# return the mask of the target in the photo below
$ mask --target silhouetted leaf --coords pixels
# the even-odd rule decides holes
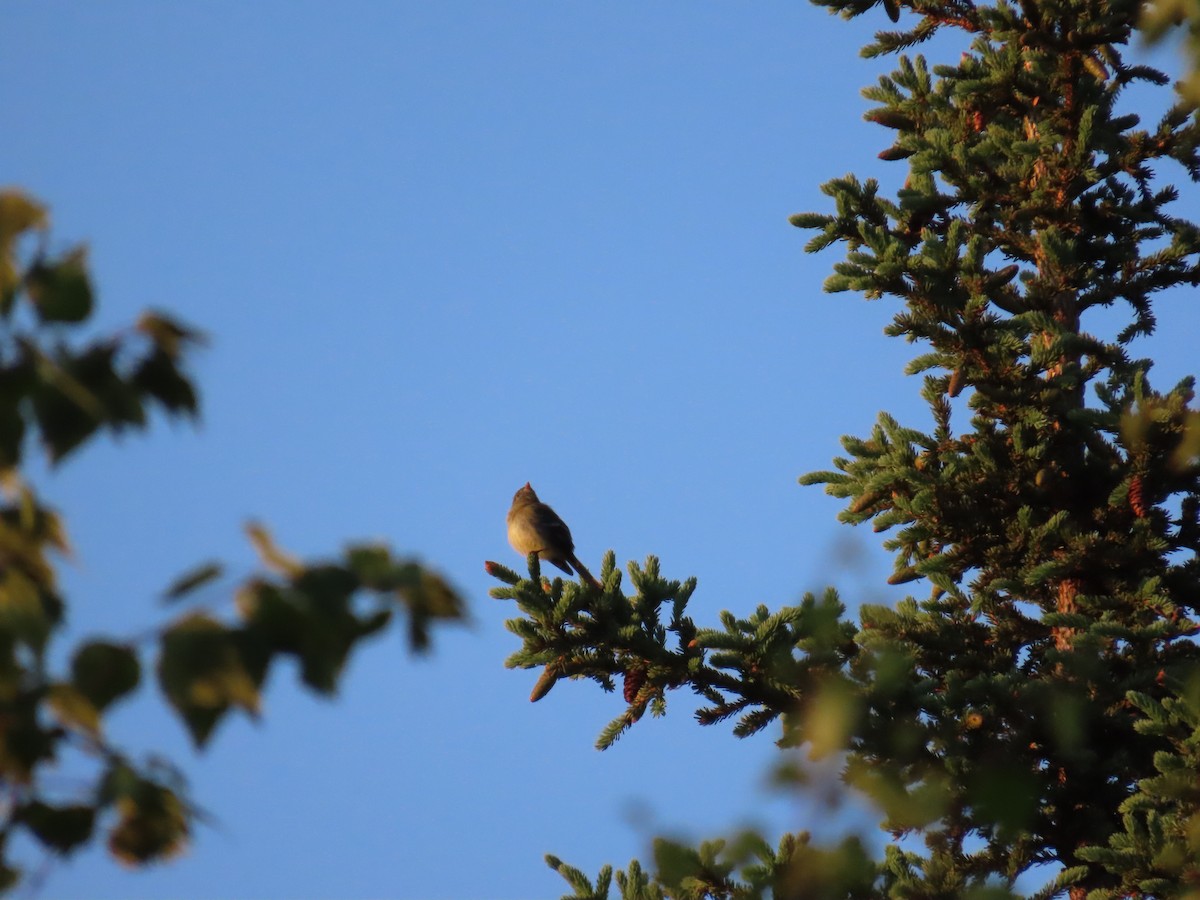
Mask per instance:
[[[67,854],[91,837],[95,819],[95,808],[85,805],[52,806],[40,801],[34,801],[21,807],[16,816],[44,845],[61,854]]]
[[[145,417],[137,392],[122,380],[113,363],[118,347],[112,343],[94,344],[78,355],[63,354],[59,359],[40,358],[37,370],[40,380],[32,394],[35,415],[52,460],[59,461],[104,425],[119,430],[127,425],[143,426]]]
[[[0,369],[0,469],[14,466],[20,461],[22,444],[26,429],[25,419],[20,404],[28,394],[33,382],[33,369],[26,359]]]
[[[61,683],[53,685],[48,689],[46,698],[47,704],[58,720],[66,726],[82,730],[94,736],[98,736],[100,731],[100,711],[84,693],[71,684]]]
[[[171,601],[180,599],[207,583],[219,577],[223,572],[223,567],[219,562],[211,561],[198,566],[176,579],[167,589],[164,594],[164,600]]]
[[[12,566],[0,569],[0,632],[17,638],[36,648],[42,648],[55,622],[43,602],[43,596],[38,585],[24,572]],[[0,529],[0,538],[11,537],[11,529]],[[4,542],[0,540],[0,550],[4,549]]]
[[[13,255],[13,246],[19,236],[32,229],[47,227],[46,209],[20,190],[9,189],[0,190],[0,315],[8,316],[15,298],[19,275]]]
[[[293,579],[294,588],[308,596],[316,607],[339,613],[346,608],[346,601],[360,585],[359,580],[349,571],[339,566],[327,565],[319,565],[302,569]]]
[[[18,694],[3,705],[3,739],[0,743],[0,781],[10,784],[26,784],[31,780],[34,769],[39,763],[53,758],[57,737],[54,731],[43,727],[39,714],[40,692],[25,691]]]
[[[435,619],[460,619],[464,617],[465,605],[460,595],[439,575],[414,563],[403,567],[406,574],[398,591],[408,609],[410,646],[415,650],[420,651],[427,649],[429,642],[429,625]]]
[[[26,286],[41,319],[48,322],[81,322],[90,316],[93,305],[93,294],[86,266],[86,250],[78,247],[59,260],[52,262],[41,261],[33,266],[26,277]]]
[[[356,640],[357,621],[350,616],[339,621],[310,616],[305,621],[304,635],[299,652],[303,682],[320,693],[331,694],[335,691],[349,652]]]
[[[264,566],[280,574],[295,576],[303,571],[303,567],[296,558],[285,552],[278,547],[269,531],[262,524],[251,522],[245,526],[245,531]]]
[[[198,402],[195,389],[190,380],[182,374],[173,358],[161,349],[156,349],[139,364],[132,376],[132,384],[162,404],[168,412],[194,415],[198,409]]]
[[[6,863],[0,863],[0,893],[6,892],[16,885],[20,881],[22,874],[21,870]]]
[[[216,724],[231,706],[238,706],[254,716],[260,707],[258,685],[242,659],[232,631],[214,619],[201,613],[193,613],[181,619],[163,635],[158,670],[160,685],[168,700],[184,720],[197,746],[204,746]]]
[[[11,242],[19,235],[31,229],[47,227],[46,208],[24,192],[13,188],[0,189],[0,251],[7,251]]]
[[[71,664],[73,686],[98,709],[103,710],[116,700],[134,690],[140,681],[141,667],[138,659],[132,649],[127,646],[99,641],[83,645],[75,654]]]
[[[296,653],[300,650],[307,624],[305,615],[293,603],[286,599],[276,586],[263,581],[251,581],[238,591],[236,601],[247,629],[261,634],[270,646],[279,652]]]
[[[387,547],[380,545],[359,545],[349,548],[346,554],[347,565],[355,574],[364,586],[374,590],[391,590],[394,586],[394,565]]]
[[[109,850],[116,858],[129,865],[137,866],[153,861],[172,857],[182,851],[189,835],[189,822],[186,808],[176,793],[161,785],[134,776],[122,780],[133,783],[114,798],[120,819],[109,835]]]
[[[136,328],[150,339],[163,354],[173,361],[177,361],[185,344],[203,344],[204,338],[200,332],[183,326],[172,318],[161,313],[148,311],[142,314],[136,324]]]

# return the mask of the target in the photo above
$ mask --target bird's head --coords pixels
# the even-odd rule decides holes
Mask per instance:
[[[519,489],[514,496],[513,500],[514,504],[521,503],[529,503],[538,502],[538,498],[531,485],[528,481],[524,486]]]

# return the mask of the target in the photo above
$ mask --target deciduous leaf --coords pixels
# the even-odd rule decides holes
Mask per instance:
[[[218,722],[231,706],[238,706],[254,716],[259,710],[259,686],[243,660],[234,632],[209,616],[194,612],[180,620],[164,634],[158,668],[159,683],[167,698],[184,720],[197,746],[204,746]]]
[[[389,590],[395,587],[395,567],[387,546],[377,545],[358,545],[349,548],[346,553],[346,562],[348,567],[358,578],[364,586],[374,590]]]
[[[47,216],[45,208],[21,191],[10,189],[0,190],[0,315],[6,316],[10,313],[19,280],[18,268],[13,254],[16,239],[25,232],[37,228],[46,228]]]
[[[41,763],[53,757],[58,737],[52,730],[44,727],[39,716],[40,691],[18,691],[10,698],[5,698],[3,724],[3,739],[0,743],[0,782],[11,784],[26,784],[30,782],[36,767]]]
[[[279,548],[267,528],[259,523],[251,522],[245,526],[246,533],[264,565],[271,570],[284,575],[295,576],[301,573],[304,568],[297,559]]]
[[[461,597],[441,576],[422,566],[413,563],[404,567],[407,573],[399,592],[408,610],[410,646],[415,650],[422,651],[428,648],[430,622],[439,619],[460,619],[464,617],[465,605]]]
[[[300,569],[293,579],[294,588],[307,596],[316,608],[329,611],[336,615],[342,613],[347,607],[349,598],[360,585],[358,578],[347,569],[333,565],[318,565]]]
[[[185,327],[172,318],[161,313],[148,311],[142,314],[136,324],[136,328],[148,337],[165,356],[172,361],[178,360],[185,345],[204,343],[204,336],[198,331]]]
[[[16,816],[44,845],[61,854],[66,855],[91,837],[94,826],[96,809],[87,805],[52,806],[41,801],[34,801],[21,807]]]
[[[64,355],[60,360],[39,355],[36,362],[38,381],[31,392],[34,414],[50,457],[56,463],[85,441],[102,425],[114,418],[101,395],[109,395],[110,402],[123,386],[112,365],[116,346],[98,344],[75,356]],[[118,422],[128,420],[130,415],[118,417]]]
[[[99,710],[104,710],[116,700],[133,691],[140,681],[141,669],[138,658],[130,647],[101,641],[84,644],[75,654],[71,664],[73,686]]]
[[[198,411],[198,400],[196,391],[190,380],[180,371],[174,358],[161,349],[156,349],[139,364],[132,377],[132,383],[145,393],[157,400],[169,413],[193,415]]]
[[[189,820],[186,809],[179,797],[170,789],[143,779],[137,779],[133,789],[117,798],[116,805],[120,819],[109,835],[109,848],[114,857],[129,866],[140,866],[152,861],[171,858],[181,852],[185,846],[189,835]]]
[[[30,577],[15,567],[0,569],[0,631],[16,637],[36,648],[42,648],[53,625],[38,587]]]
[[[32,267],[26,278],[26,286],[40,318],[47,322],[81,322],[90,316],[93,306],[93,294],[87,270],[85,248],[79,247],[57,261],[40,261]]]
[[[210,561],[199,566],[183,574],[168,587],[164,594],[164,601],[174,601],[182,598],[204,585],[221,576],[224,567],[218,562]]]
[[[21,405],[28,393],[33,381],[33,370],[26,359],[0,369],[0,470],[15,466],[20,462],[23,439],[27,429]]]
[[[0,251],[7,252],[9,243],[28,230],[45,228],[48,223],[47,209],[24,192],[13,188],[0,189]]]
[[[81,691],[72,684],[60,683],[51,686],[47,693],[47,704],[58,720],[68,727],[80,729],[94,736],[98,736],[100,732],[100,713],[95,704]]]
[[[252,580],[237,591],[236,603],[248,629],[258,632],[277,652],[297,653],[303,641],[306,624],[305,615],[284,596],[278,587],[265,581]]]

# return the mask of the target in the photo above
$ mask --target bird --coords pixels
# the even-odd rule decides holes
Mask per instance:
[[[536,552],[540,559],[546,560],[568,574],[573,574],[577,571],[581,579],[598,589],[602,586],[574,554],[574,544],[569,528],[550,506],[540,501],[532,485],[528,482],[515,493],[507,518],[507,534],[509,542],[517,552],[525,556]]]

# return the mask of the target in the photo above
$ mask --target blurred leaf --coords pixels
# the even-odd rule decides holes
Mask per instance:
[[[1172,468],[1178,471],[1185,471],[1193,465],[1200,456],[1200,412],[1194,411],[1188,411],[1184,420],[1183,432],[1180,443],[1171,456],[1170,464]]]
[[[308,596],[317,608],[339,614],[346,610],[349,598],[360,585],[358,578],[348,570],[334,565],[317,565],[301,569],[293,578],[293,587],[298,591]]]
[[[0,469],[16,466],[20,462],[22,445],[26,429],[25,419],[20,406],[30,389],[33,375],[32,367],[24,360],[18,363],[0,368]]]
[[[171,858],[183,850],[189,835],[189,821],[185,807],[176,794],[167,788],[143,779],[137,779],[132,789],[117,798],[116,804],[120,819],[109,835],[109,851],[119,860],[128,865],[137,866],[153,861]]]
[[[120,383],[112,364],[115,347],[96,345],[78,356],[56,360],[40,355],[36,358],[39,381],[32,393],[34,413],[46,448],[52,460],[58,462],[92,435],[109,417],[104,404],[97,394],[97,390],[108,390],[114,381]]]
[[[382,545],[355,545],[348,549],[346,555],[347,566],[358,578],[364,586],[374,590],[389,590],[395,588],[395,567],[388,548]]]
[[[48,689],[46,702],[57,719],[66,726],[82,730],[93,736],[99,736],[101,726],[99,710],[84,693],[71,684],[62,683],[53,685]]]
[[[653,844],[653,850],[658,879],[671,890],[678,890],[685,879],[694,877],[702,871],[702,864],[693,849],[664,838],[656,838]]]
[[[303,572],[304,568],[297,559],[281,550],[275,543],[273,538],[267,529],[260,524],[252,522],[245,525],[245,531],[264,566],[280,574],[291,576],[296,576]]]
[[[17,693],[0,706],[3,740],[0,740],[0,783],[17,784],[26,784],[30,782],[35,768],[39,763],[53,758],[57,739],[56,734],[51,730],[43,727],[39,716],[40,692],[25,691]]]
[[[169,360],[177,361],[185,344],[203,344],[204,338],[200,332],[187,328],[164,314],[149,311],[142,314],[136,324],[136,329],[146,335]]]
[[[818,847],[806,841],[784,840],[780,855],[782,865],[776,875],[777,881],[773,893],[774,897],[819,898],[861,898],[879,896],[874,884],[877,873],[877,868],[859,839],[851,837],[832,847]]]
[[[301,647],[306,626],[306,617],[295,605],[287,600],[276,586],[264,581],[254,580],[240,588],[236,596],[236,603],[248,629],[258,632],[277,651],[296,654]]]
[[[134,690],[140,681],[141,669],[138,658],[131,648],[118,644],[96,641],[84,645],[75,653],[71,665],[73,686],[98,709],[103,710],[116,700]]]
[[[52,806],[40,801],[34,801],[19,808],[16,815],[17,820],[25,824],[44,845],[61,854],[67,854],[91,837],[95,820],[95,808],[85,805]]]
[[[22,571],[12,566],[0,570],[0,632],[17,637],[36,649],[43,647],[53,625],[37,585]]]
[[[7,892],[19,882],[22,876],[21,870],[7,864],[7,862],[0,862],[0,893]]]
[[[158,671],[160,685],[168,700],[184,720],[197,746],[204,746],[218,722],[231,706],[238,706],[253,716],[257,714],[260,702],[258,685],[242,658],[234,632],[212,618],[200,613],[193,613],[181,619],[163,635]]]
[[[49,590],[55,587],[55,573],[46,556],[47,546],[66,553],[67,545],[59,517],[37,505],[35,496],[23,488],[19,493],[17,505],[0,510],[0,551],[8,565],[25,575],[35,588]]]
[[[322,694],[332,694],[336,688],[350,651],[360,635],[360,622],[347,611],[343,615],[335,617],[328,614],[311,614],[304,617],[302,638],[299,649],[302,677],[305,684]]]
[[[26,287],[42,322],[80,322],[88,318],[93,308],[93,294],[86,266],[86,249],[79,247],[54,262],[39,261],[31,268],[26,277]]]
[[[118,430],[126,425],[145,426],[146,418],[141,399],[137,390],[122,377],[118,370],[116,359],[121,349],[115,342],[99,342],[88,347],[76,356],[64,357],[63,365],[76,384],[83,388],[94,405],[91,410],[103,424]],[[86,407],[88,402],[80,398],[81,403]]]
[[[809,705],[803,714],[802,735],[810,744],[810,757],[815,760],[840,752],[847,747],[852,733],[858,722],[862,711],[862,700],[848,683],[839,678],[830,676],[821,680]]]
[[[182,374],[173,357],[161,349],[157,349],[139,364],[132,377],[132,383],[143,392],[157,400],[171,413],[194,415],[198,409],[198,398],[194,387],[189,379]]]
[[[101,805],[110,805],[114,803],[120,798],[137,791],[142,780],[138,773],[125,761],[120,758],[114,758],[99,783],[98,800]]]
[[[32,229],[45,229],[48,224],[47,209],[24,192],[13,188],[0,189],[0,251],[8,252],[10,243],[21,234]]]
[[[199,566],[182,575],[171,584],[164,593],[164,600],[171,601],[180,599],[202,586],[219,577],[223,572],[223,567],[219,562],[211,561]]]
[[[46,209],[21,191],[10,189],[0,190],[0,315],[7,316],[11,309],[19,279],[17,266],[14,256],[14,244],[19,236],[32,229],[45,229],[48,223]]]
[[[1020,832],[1030,827],[1038,813],[1039,789],[1037,777],[1034,773],[1011,765],[996,764],[987,766],[986,771],[976,774],[968,786],[968,798],[983,819],[1013,832]]]
[[[429,626],[434,619],[463,619],[465,612],[465,605],[460,595],[439,575],[422,566],[412,563],[402,567],[405,573],[399,593],[409,611],[409,639],[411,648],[417,651],[425,651],[429,645]]]
[[[1138,407],[1122,414],[1120,422],[1121,437],[1125,445],[1132,450],[1140,450],[1144,445],[1153,420],[1151,411],[1142,407]]]

